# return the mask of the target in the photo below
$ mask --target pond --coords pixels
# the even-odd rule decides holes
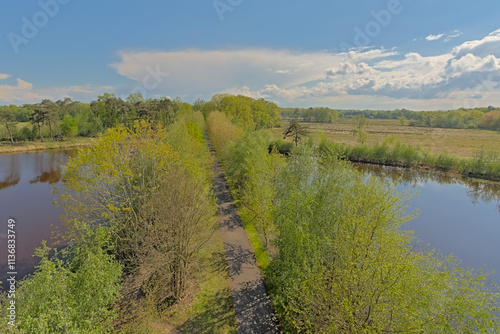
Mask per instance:
[[[408,211],[420,210],[418,217],[406,224],[404,229],[413,230],[421,246],[434,249],[444,255],[452,254],[462,261],[463,267],[477,270],[483,268],[486,272],[495,271],[488,278],[499,284],[500,277],[500,183],[491,182],[468,178],[439,172],[366,164],[355,164],[359,170],[369,175],[380,177],[389,182],[397,182],[396,187],[398,191],[410,191],[418,194],[410,201]]]
[[[63,212],[62,208],[52,204],[55,197],[52,193],[53,186],[61,183],[61,166],[67,161],[69,156],[76,154],[76,150],[68,151],[57,150],[44,152],[5,154],[0,155],[0,280],[5,286],[7,275],[7,223],[9,219],[14,219],[16,223],[15,231],[16,239],[16,267],[18,279],[32,271],[37,261],[32,255],[36,247],[40,246],[41,240],[47,240],[50,247],[56,241],[52,237],[57,227],[62,228],[58,222]]]
[[[487,271],[496,270],[489,278],[500,284],[500,211],[500,183],[489,182],[436,172],[365,164],[355,166],[365,173],[379,177],[391,182],[396,181],[398,191],[410,190],[419,194],[409,203],[411,210],[419,209],[420,213],[418,217],[407,224],[405,228],[415,230],[415,235],[423,245],[427,245],[446,255],[453,254],[462,261],[465,267],[478,269],[484,266]],[[76,150],[22,153],[0,155],[0,255],[0,279],[4,284],[7,277],[7,220],[13,218],[16,222],[16,265],[19,278],[32,271],[36,261],[32,256],[33,252],[43,239],[49,241],[50,246],[54,241],[53,234],[63,213],[63,209],[52,204],[55,197],[52,193],[53,186],[61,183],[61,167]]]

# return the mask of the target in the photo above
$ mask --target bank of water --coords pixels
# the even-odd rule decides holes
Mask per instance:
[[[419,216],[405,226],[406,229],[415,231],[415,235],[419,240],[419,247],[433,248],[443,255],[453,255],[462,261],[464,267],[477,270],[482,268],[486,271],[495,271],[488,277],[500,285],[500,182],[490,182],[437,172],[368,164],[355,164],[357,168],[368,175],[379,177],[389,182],[396,182],[396,187],[400,192],[409,191],[417,194],[409,204],[407,211],[420,210]]]
[[[47,240],[50,247],[56,240],[53,235],[57,227],[61,228],[58,220],[63,213],[63,208],[51,204],[56,196],[52,194],[53,186],[61,183],[61,166],[67,161],[68,157],[75,154],[76,150],[54,150],[43,152],[5,154],[0,155],[0,281],[5,284],[7,276],[7,260],[7,238],[8,228],[7,223],[9,219],[14,219],[16,223],[15,231],[16,271],[19,278],[32,271],[37,261],[32,255],[36,247],[40,246],[41,240]]]

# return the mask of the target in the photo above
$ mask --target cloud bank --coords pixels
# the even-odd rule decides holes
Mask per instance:
[[[43,98],[60,99],[67,96],[76,99],[89,101],[106,91],[125,97],[135,91],[141,91],[146,97],[167,96],[179,96],[190,103],[197,98],[209,99],[214,94],[222,92],[269,99],[283,106],[303,106],[322,105],[337,108],[360,108],[383,109],[407,108],[417,110],[430,110],[493,105],[500,106],[500,28],[481,39],[468,41],[450,48],[448,52],[432,55],[423,55],[417,52],[400,53],[397,49],[371,48],[360,48],[338,53],[324,51],[308,52],[252,48],[217,50],[203,50],[193,49],[173,51],[122,51],[118,53],[119,61],[110,65],[116,72],[129,80],[122,88],[89,85],[39,89],[33,84],[17,78],[17,84],[13,84],[11,75],[0,73],[0,104],[37,102]],[[427,40],[443,40],[458,36],[461,32],[455,31],[450,34],[429,35]],[[1,84],[8,79],[11,84]]]
[[[0,104],[15,104],[34,103],[39,102],[43,99],[50,99],[54,101],[68,97],[70,97],[74,100],[89,101],[96,98],[96,96],[108,91],[112,91],[115,87],[107,86],[79,85],[73,86],[56,87],[41,89],[35,89],[33,84],[16,77],[17,85],[1,84],[1,80],[9,79],[12,75],[0,73]]]
[[[479,40],[469,41],[451,48],[447,53],[430,56],[423,56],[416,52],[401,54],[394,50],[364,48],[340,53],[316,52],[297,52],[286,50],[254,49],[222,50],[209,51],[203,50],[189,50],[166,52],[145,52],[123,51],[119,53],[120,61],[111,65],[118,73],[139,83],[149,74],[146,68],[158,68],[168,74],[157,88],[172,96],[178,95],[184,98],[208,97],[218,92],[239,93],[258,98],[266,98],[284,105],[311,105],[321,104],[340,107],[379,108],[404,107],[427,109],[453,108],[462,106],[469,107],[492,104],[500,105],[499,89],[500,77],[500,29]],[[450,34],[429,35],[426,40],[436,40],[456,37],[462,33],[455,31]]]

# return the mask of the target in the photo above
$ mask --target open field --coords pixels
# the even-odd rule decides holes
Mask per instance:
[[[464,158],[472,157],[483,148],[486,150],[500,150],[500,132],[486,130],[470,129],[453,129],[435,128],[403,126],[399,124],[399,120],[377,120],[367,119],[368,123],[365,129],[368,133],[368,145],[384,142],[387,137],[393,137],[402,143],[421,147],[426,149],[430,149],[433,153],[438,153],[446,152],[453,155]],[[342,144],[353,145],[357,144],[356,137],[352,135],[353,126],[351,120],[339,120],[334,123],[301,123],[310,129],[313,135],[318,135],[323,134],[328,139]],[[288,122],[284,121],[281,128],[275,128],[271,130],[275,138],[282,138],[282,134]]]

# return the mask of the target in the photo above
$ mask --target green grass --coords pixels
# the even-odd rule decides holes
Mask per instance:
[[[225,259],[221,235],[218,229],[200,255],[202,259],[201,265],[196,268],[191,268],[192,276],[188,284],[187,290],[183,298],[161,313],[143,303],[139,305],[134,305],[135,320],[127,320],[127,314],[123,314],[121,318],[127,323],[119,328],[119,333],[143,334],[168,333],[233,334],[237,333],[235,316],[229,282],[227,266]]]
[[[400,125],[398,120],[389,120],[367,119],[368,123],[365,129],[368,133],[368,145],[382,144],[390,136],[403,144],[414,145],[420,145],[423,149],[427,149],[435,154],[446,153],[463,158],[470,158],[475,156],[482,150],[498,150],[500,147],[500,132],[496,131],[473,129],[451,129],[405,126]],[[352,133],[353,128],[352,121],[347,119],[342,119],[332,123],[301,123],[309,127],[313,135],[323,134],[328,139],[338,143],[353,146],[357,144],[356,138]],[[285,126],[289,122],[282,122],[282,128],[275,128],[271,130],[274,138],[282,138]]]
[[[0,141],[0,154],[33,151],[56,149],[76,148],[81,147],[89,146],[93,143],[93,138],[86,138],[76,137],[78,138],[69,139],[61,141],[53,141],[47,140],[43,142],[37,141],[28,141],[16,142],[13,147],[9,141]]]

